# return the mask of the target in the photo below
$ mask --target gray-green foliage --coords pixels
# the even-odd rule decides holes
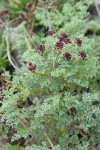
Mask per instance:
[[[86,11],[90,4],[94,2],[91,0],[86,1],[88,0],[86,0],[77,2],[74,0],[70,1],[70,0],[68,2],[63,5],[61,13],[59,10],[55,9],[52,12],[52,8],[51,10],[49,15],[50,15],[51,21],[50,20],[51,24],[51,27],[56,30],[60,29],[66,31],[72,35],[73,35],[73,31],[74,33],[77,31],[78,32],[79,32],[78,28],[79,30],[80,23],[81,25],[83,29],[83,30],[79,31],[82,32],[84,30],[85,30],[85,24],[84,20],[81,20],[86,17],[88,13],[86,12],[88,11]],[[47,20],[48,16],[46,11],[44,7],[40,8],[35,12],[35,16],[36,20],[39,20],[39,24],[44,25],[46,27],[48,27],[49,22]],[[66,29],[67,27],[68,25],[68,30]],[[77,30],[75,32],[74,31],[74,30]],[[71,32],[72,30],[72,33],[69,32]]]
[[[88,38],[84,36],[85,30],[83,18],[86,17],[86,11],[87,7],[83,6],[81,0],[75,7],[71,6],[68,12],[69,5],[65,4],[63,8],[63,12],[61,13],[50,12],[50,16],[55,13],[54,22],[52,21],[52,25],[53,29],[57,29],[56,34],[52,37],[46,37],[41,39],[40,44],[45,44],[45,51],[42,56],[39,52],[38,54],[34,48],[29,48],[22,56],[22,60],[29,62],[31,62],[37,66],[36,70],[37,74],[30,72],[24,64],[21,69],[25,76],[20,76],[16,73],[13,77],[10,88],[4,92],[4,96],[0,110],[3,115],[1,118],[1,122],[5,122],[8,127],[12,127],[16,131],[12,137],[12,141],[23,137],[28,140],[30,139],[28,135],[32,135],[30,146],[26,147],[25,150],[49,150],[51,146],[48,139],[48,136],[54,145],[56,150],[64,150],[68,149],[73,150],[87,150],[93,146],[97,148],[99,143],[100,111],[99,107],[100,93],[100,73],[99,58],[92,49],[95,45],[94,40]],[[54,49],[55,41],[57,41],[59,35],[64,32],[68,34],[71,39],[72,44],[64,45],[64,47],[59,54],[60,50]],[[73,58],[69,61],[63,60],[63,53],[67,51],[70,52]],[[87,58],[84,62],[78,55],[79,51],[83,51],[87,54]],[[76,37],[82,38],[82,47],[78,47],[74,42]],[[45,25],[47,20],[43,17],[40,21]],[[76,6],[80,9],[78,15],[75,10]],[[58,29],[59,25],[62,25],[62,28]],[[34,37],[33,35],[32,39],[34,44]],[[59,20],[57,15],[61,16]],[[55,62],[57,55],[58,55],[57,61]],[[73,17],[74,13],[77,16]]]
[[[15,146],[10,145],[6,147],[8,148],[5,150],[25,150],[23,148],[17,145]]]

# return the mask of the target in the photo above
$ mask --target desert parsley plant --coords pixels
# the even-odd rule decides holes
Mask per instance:
[[[89,39],[84,36],[85,30],[82,23],[83,22],[82,14],[84,17],[84,13],[82,11],[79,18],[76,15],[76,18],[70,16],[71,12],[69,13],[70,22],[62,25],[60,30],[58,26],[56,30],[54,24],[51,24],[52,27],[54,25],[54,30],[50,29],[45,33],[43,33],[47,36],[40,38],[39,41],[34,38],[34,34],[30,39],[27,39],[28,34],[27,30],[23,36],[25,40],[23,40],[24,44],[28,46],[27,50],[23,54],[20,59],[22,66],[20,69],[20,76],[17,69],[10,81],[6,76],[0,78],[2,86],[0,90],[2,98],[0,111],[1,115],[1,121],[3,125],[4,129],[3,129],[7,139],[9,140],[9,133],[10,135],[10,144],[17,144],[25,146],[25,150],[68,150],[87,150],[93,147],[97,148],[99,144],[99,132],[100,122],[99,118],[100,114],[99,104],[100,96],[100,76],[99,57],[97,57],[93,48],[95,44],[93,39]],[[8,32],[8,38],[11,30],[13,33],[13,29],[9,29],[4,33]],[[63,13],[66,12],[65,5],[68,6],[65,4],[63,8]],[[74,18],[76,23],[80,26],[74,25]],[[23,28],[21,28],[22,34],[24,29],[25,29],[23,24]],[[73,7],[69,8],[75,11]],[[77,5],[79,4],[80,9],[80,1]],[[55,23],[56,25],[56,18]]]

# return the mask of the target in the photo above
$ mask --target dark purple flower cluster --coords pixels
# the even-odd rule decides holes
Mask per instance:
[[[76,38],[75,44],[76,42],[77,46],[81,46],[82,44],[82,40],[80,38]]]
[[[30,65],[29,64],[28,68],[30,71],[34,71],[34,73],[36,69],[36,65],[32,65],[34,64]]]
[[[80,51],[82,52],[79,52],[79,55],[82,60],[86,60],[87,56],[85,52],[84,51]]]
[[[66,52],[63,54],[63,58],[68,61],[71,60],[72,57],[71,54],[72,53]],[[82,52],[79,52],[78,56],[84,61],[85,59],[86,61],[87,56],[85,52],[84,51],[80,51]]]
[[[6,9],[7,10],[3,10],[0,14],[0,17],[6,16],[10,16],[12,14],[10,10]]]
[[[66,52],[63,54],[63,58],[68,61],[71,60],[72,57],[70,53],[68,52]]]
[[[37,6],[39,2],[39,0],[35,0],[35,4],[33,5]]]
[[[46,33],[46,36],[51,36],[55,34],[55,31],[48,30]]]
[[[28,2],[26,5],[26,9],[29,10],[31,10],[33,5],[33,3],[32,2]]]
[[[69,39],[67,34],[66,33],[62,33],[60,37],[57,38],[60,39],[56,42],[55,47],[56,49],[60,49],[61,50],[63,48],[64,44],[68,44],[72,43],[70,39]],[[63,59],[68,61],[71,60],[72,56],[70,52],[65,52],[63,55]],[[38,45],[36,49],[37,52],[40,53],[44,53],[45,49],[45,46],[43,45]],[[81,51],[80,53],[79,51],[78,57],[79,55],[82,60],[86,60],[87,57],[85,52]],[[49,29],[46,33],[47,36],[53,36],[51,35],[55,34],[55,32],[50,30]],[[76,42],[75,43],[79,46],[81,46],[82,42],[82,40],[78,38],[76,38]]]
[[[19,14],[23,21],[28,21],[28,19],[26,15],[22,13]]]
[[[55,48],[60,49],[62,49],[64,44],[63,42],[59,41],[57,41],[55,45]]]
[[[66,44],[70,44],[71,42],[71,40],[69,39],[67,34],[66,33],[62,33],[60,37],[58,37],[59,41],[56,42],[55,47],[58,49],[62,49],[65,43]]]
[[[72,43],[71,42],[71,40],[69,39],[67,34],[64,33],[63,32],[59,38],[59,42],[60,41],[66,44]]]
[[[63,40],[68,38],[68,35],[64,33],[62,33],[60,37],[57,38],[62,42],[63,42]]]
[[[45,49],[45,46],[43,45],[38,45],[36,49],[37,52],[40,53],[44,53]]]
[[[35,72],[36,68],[36,65],[31,63],[31,62],[24,61],[23,63],[27,66],[28,70],[32,72]]]
[[[68,38],[68,35],[66,33],[62,33],[60,37],[58,38],[62,40],[65,38]]]
[[[66,39],[65,39],[62,41],[66,44],[72,43],[70,42],[72,41],[68,38]]]

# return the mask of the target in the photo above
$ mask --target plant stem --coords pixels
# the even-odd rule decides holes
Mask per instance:
[[[32,37],[34,24],[34,18],[32,18],[32,24],[30,32],[30,39]]]
[[[44,135],[45,135],[52,149],[53,150],[55,150],[55,148],[53,144],[46,131],[44,129],[43,132],[44,130]]]
[[[23,75],[22,71],[18,68],[16,66],[13,62],[11,58],[9,49],[10,49],[9,42],[8,38],[9,40],[8,33],[8,28],[6,26],[6,38],[5,36],[7,47],[7,56],[10,63],[14,68],[14,69],[22,75]]]

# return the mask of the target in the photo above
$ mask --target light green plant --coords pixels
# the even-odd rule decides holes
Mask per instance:
[[[27,38],[30,36],[27,31],[26,31],[22,37],[22,41],[25,45],[28,44],[27,49],[22,55],[20,59],[22,63],[22,67],[20,69],[22,73],[20,76],[17,71],[14,73],[12,81],[6,80],[9,88],[3,91],[2,96],[2,105],[0,109],[1,116],[1,122],[4,122],[9,130],[10,126],[14,131],[14,135],[12,137],[12,141],[18,140],[23,136],[28,142],[29,146],[24,149],[27,150],[64,150],[68,149],[73,150],[87,150],[93,147],[97,148],[99,144],[100,120],[99,121],[100,113],[99,105],[100,101],[100,67],[99,56],[92,50],[95,46],[94,39],[90,39],[85,36],[85,32],[86,30],[84,21],[84,17],[86,17],[86,10],[89,6],[83,3],[86,3],[86,1],[80,1],[74,6],[66,3],[62,9],[62,13],[53,11],[54,12],[50,12],[50,17],[51,29],[55,31],[54,35],[45,37],[41,37],[40,41],[33,35],[28,42]],[[48,18],[45,18],[45,14],[44,9],[41,14],[36,13],[36,16],[39,20],[42,25],[47,26]],[[66,37],[60,42],[64,45],[61,48],[57,42],[61,39],[63,32]],[[11,30],[6,30],[9,40],[9,34]],[[70,40],[68,42],[66,45],[66,40]],[[39,47],[36,49],[37,43]],[[78,14],[76,10],[80,11]],[[54,18],[51,17],[55,14]],[[22,47],[16,44],[16,48],[17,46]],[[76,15],[73,17],[74,13]],[[21,27],[20,25],[18,31]]]

